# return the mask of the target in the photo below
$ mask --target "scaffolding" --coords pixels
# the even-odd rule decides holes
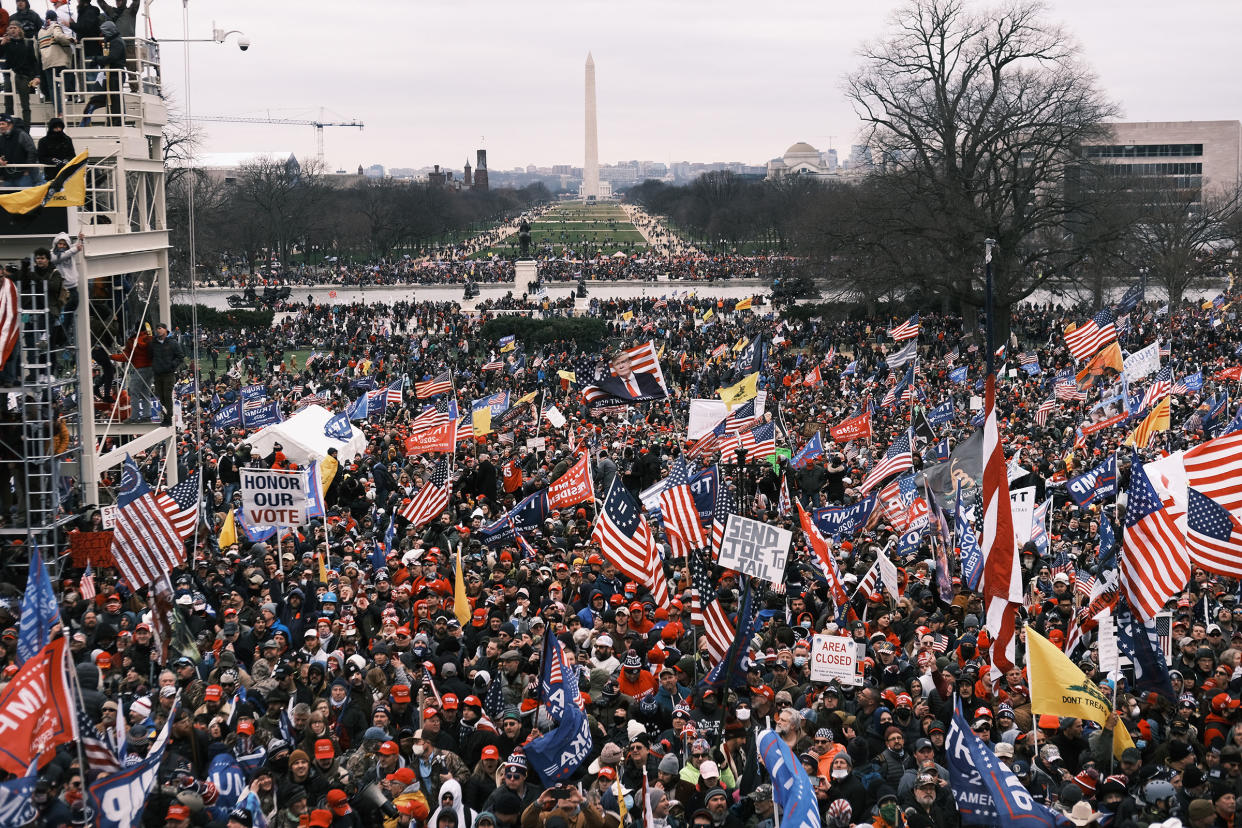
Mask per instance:
[[[0,513],[9,505],[0,534],[11,554],[16,537],[37,547],[47,558],[67,551],[66,527],[85,509],[112,504],[118,465],[128,456],[158,450],[173,461],[163,464],[163,485],[177,483],[176,431],[157,422],[130,422],[116,395],[133,379],[131,366],[110,356],[123,353],[126,340],[139,329],[162,321],[170,324],[169,237],[165,213],[164,134],[169,115],[159,85],[158,44],[138,37],[127,41],[130,56],[126,70],[67,69],[57,76],[53,92],[62,102],[62,117],[78,152],[88,151],[85,204],[80,207],[46,207],[27,217],[0,213],[0,263],[15,266],[23,325],[15,353],[21,364],[20,373],[0,372]],[[58,231],[83,240],[84,250],[78,256],[78,303],[72,321],[50,312],[46,282],[22,278],[22,268],[38,247],[50,248]],[[114,394],[112,402],[96,399],[96,380],[104,360],[114,366],[118,385],[105,391]],[[31,96],[32,137],[37,142],[55,106]],[[6,70],[0,74],[10,93],[17,78]],[[26,566],[25,556],[9,555],[7,565]],[[80,43],[76,66],[85,66]],[[8,112],[16,107],[9,95]]]

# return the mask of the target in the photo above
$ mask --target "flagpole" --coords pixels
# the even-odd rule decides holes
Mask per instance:
[[[71,662],[71,650],[66,646],[63,651],[62,666],[73,688],[74,695],[79,710],[85,712],[85,706],[80,685],[75,666]],[[84,792],[89,792],[89,787],[85,778],[89,768],[86,762],[81,732],[76,740],[76,748]],[[117,717],[119,718],[123,715],[120,705],[118,703]],[[76,731],[77,727],[78,716],[74,715],[73,719]]]

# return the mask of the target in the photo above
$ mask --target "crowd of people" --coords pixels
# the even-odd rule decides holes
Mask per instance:
[[[138,763],[174,719],[143,819],[145,826],[431,826],[435,828],[770,828],[776,824],[771,772],[757,753],[758,734],[772,728],[806,771],[822,825],[930,828],[959,824],[945,744],[959,699],[971,729],[1039,801],[1077,825],[1231,827],[1242,782],[1242,610],[1236,581],[1200,568],[1171,598],[1172,696],[1138,690],[1132,674],[1105,678],[1089,603],[1101,601],[1115,572],[1132,464],[1202,442],[1225,428],[1238,382],[1219,372],[1236,365],[1242,333],[1225,301],[1169,308],[1143,301],[1117,315],[1117,341],[1130,353],[1160,339],[1175,381],[1171,399],[1172,425],[1135,453],[1122,446],[1138,416],[1081,433],[1096,406],[1112,398],[1117,378],[1106,369],[1082,398],[1055,393],[1078,368],[1061,334],[1090,311],[1025,305],[1002,322],[998,416],[1014,489],[1033,487],[1035,503],[1049,502],[1043,547],[1034,539],[1021,547],[1022,623],[1063,648],[1089,679],[1109,683],[1116,706],[1106,724],[1033,713],[1020,633],[1017,667],[993,683],[984,605],[935,530],[904,544],[903,510],[885,500],[854,529],[829,540],[849,600],[842,602],[825,579],[793,503],[814,511],[860,503],[869,471],[914,424],[913,473],[941,468],[976,430],[986,344],[953,315],[920,316],[913,400],[885,400],[908,369],[889,366],[901,346],[885,334],[899,320],[811,316],[700,296],[591,301],[591,312],[608,326],[604,343],[517,343],[511,351],[481,337],[491,306],[466,314],[454,303],[298,304],[268,331],[202,331],[197,390],[187,360],[171,368],[184,420],[175,458],[151,449],[134,457],[152,486],[169,465],[202,482],[201,521],[170,581],[177,637],[166,659],[152,636],[161,611],[149,589],[132,590],[109,565],[94,567],[94,597],[83,596],[81,569],[67,568],[54,586],[86,717],[106,743],[122,719],[124,764]],[[648,515],[668,602],[623,572],[599,532],[599,503],[615,482],[637,501],[688,456],[702,469],[716,463],[736,511],[793,531],[793,547],[780,584],[754,580],[711,564],[705,593],[655,514]],[[325,514],[289,531],[255,535],[235,526],[241,468],[298,468],[283,446],[257,452],[247,428],[214,426],[212,417],[254,384],[288,416],[309,403],[341,412],[368,389],[396,388],[401,401],[357,421],[366,450],[318,458]],[[735,362],[757,342],[764,400],[753,422],[773,425],[777,445],[795,454],[819,432],[826,450],[805,464],[737,459],[686,439],[690,405],[745,377]],[[524,747],[552,729],[539,683],[546,637],[558,639],[579,686],[591,744],[588,756],[553,785],[534,771]],[[513,414],[493,414],[490,434],[461,436],[451,459],[449,502],[427,523],[412,525],[403,512],[432,481],[441,457],[406,451],[427,409],[454,399],[462,412],[507,391]],[[581,376],[602,375],[617,351],[649,341],[661,367],[668,397],[599,411],[583,404]],[[84,819],[87,787],[107,777],[82,763],[72,742],[41,767],[34,800],[41,824],[54,828]],[[562,478],[586,454],[595,496],[545,514],[537,524],[493,543],[497,525],[516,505]],[[857,684],[811,680],[812,635],[845,634],[866,649]],[[714,600],[743,635],[725,678],[712,677],[711,637],[691,617]],[[1065,482],[1114,454],[1121,495],[1078,505]],[[693,273],[744,275],[778,261],[688,261]],[[870,411],[870,438],[834,444],[830,428]],[[220,756],[239,765],[245,786],[224,791],[213,774]],[[899,569],[899,584],[877,584],[867,577],[882,556]],[[451,393],[420,400],[415,386],[448,374]],[[1115,758],[1108,749],[1112,729],[1127,728],[1135,745]],[[16,629],[5,629],[0,650],[12,678]],[[99,531],[103,516],[89,510],[74,531]],[[458,557],[468,615],[455,613]],[[953,479],[977,487],[978,471],[954,469]],[[953,509],[927,490],[932,510]]]

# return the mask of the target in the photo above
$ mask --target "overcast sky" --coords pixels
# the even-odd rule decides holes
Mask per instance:
[[[417,167],[436,163],[457,168],[482,145],[493,169],[560,163],[581,165],[583,153],[583,66],[589,49],[596,61],[601,163],[624,160],[766,162],[797,140],[846,152],[860,125],[842,92],[843,76],[858,65],[859,44],[883,36],[897,3],[880,0],[826,3],[821,0],[526,0],[393,0],[360,4],[332,0],[189,0],[190,38],[209,37],[213,18],[221,28],[243,30],[253,43],[244,54],[235,45],[190,44],[194,114],[265,116],[305,119],[362,120],[366,130],[327,128],[326,157],[330,167],[354,169],[359,163]],[[1235,120],[1242,117],[1242,90],[1236,37],[1242,26],[1240,0],[1050,0],[1048,16],[1076,36],[1104,91],[1120,106],[1126,120]],[[303,158],[315,155],[314,129],[303,126],[208,124],[205,151],[293,151]],[[156,38],[182,38],[182,3],[154,0],[151,16]],[[185,105],[182,44],[164,44],[164,84],[180,105]]]

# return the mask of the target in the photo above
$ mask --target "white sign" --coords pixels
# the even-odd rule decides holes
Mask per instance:
[[[877,561],[880,577],[884,587],[894,601],[900,600],[899,592],[900,578],[896,565],[888,556],[887,547],[878,554]]]
[[[1160,367],[1159,360],[1159,349],[1160,341],[1158,340],[1148,346],[1133,353],[1124,359],[1123,366],[1123,375],[1127,382],[1132,383],[1158,371]]]
[[[566,420],[564,416],[557,407],[553,406],[544,412],[544,416],[551,425],[556,428],[561,428],[565,426]]]
[[[983,398],[976,395],[971,395],[969,402],[969,410],[974,411],[979,411],[983,410],[984,401]]]
[[[255,469],[240,469],[240,478],[243,507],[246,523],[253,525],[297,526],[306,523],[308,502],[307,475],[299,470]]]
[[[546,446],[546,438],[542,437],[535,437],[531,438],[528,438],[526,442],[526,448],[537,451],[545,450]]]
[[[1035,503],[1035,487],[1032,486],[1020,489],[1010,490],[1012,524],[1016,543],[1019,547],[1031,539],[1031,533]]]
[[[812,639],[810,670],[810,681],[829,683],[835,681],[844,686],[860,686],[863,682],[858,670],[859,660],[857,643],[851,637],[820,634],[815,634]]]
[[[1106,609],[1095,616],[1098,623],[1098,655],[1100,669],[1109,676],[1115,678],[1120,672],[1120,655],[1113,616],[1110,610]]]
[[[118,507],[114,505],[105,505],[100,508],[103,529],[114,529],[118,512]]]
[[[690,404],[687,425],[687,440],[694,440],[700,439],[710,433],[727,417],[730,412],[725,402],[717,399],[691,399]],[[763,412],[766,405],[767,391],[759,391],[755,401],[754,411]]]
[[[782,581],[792,539],[792,532],[763,522],[731,514],[726,525],[718,562],[722,567],[775,584]]]

